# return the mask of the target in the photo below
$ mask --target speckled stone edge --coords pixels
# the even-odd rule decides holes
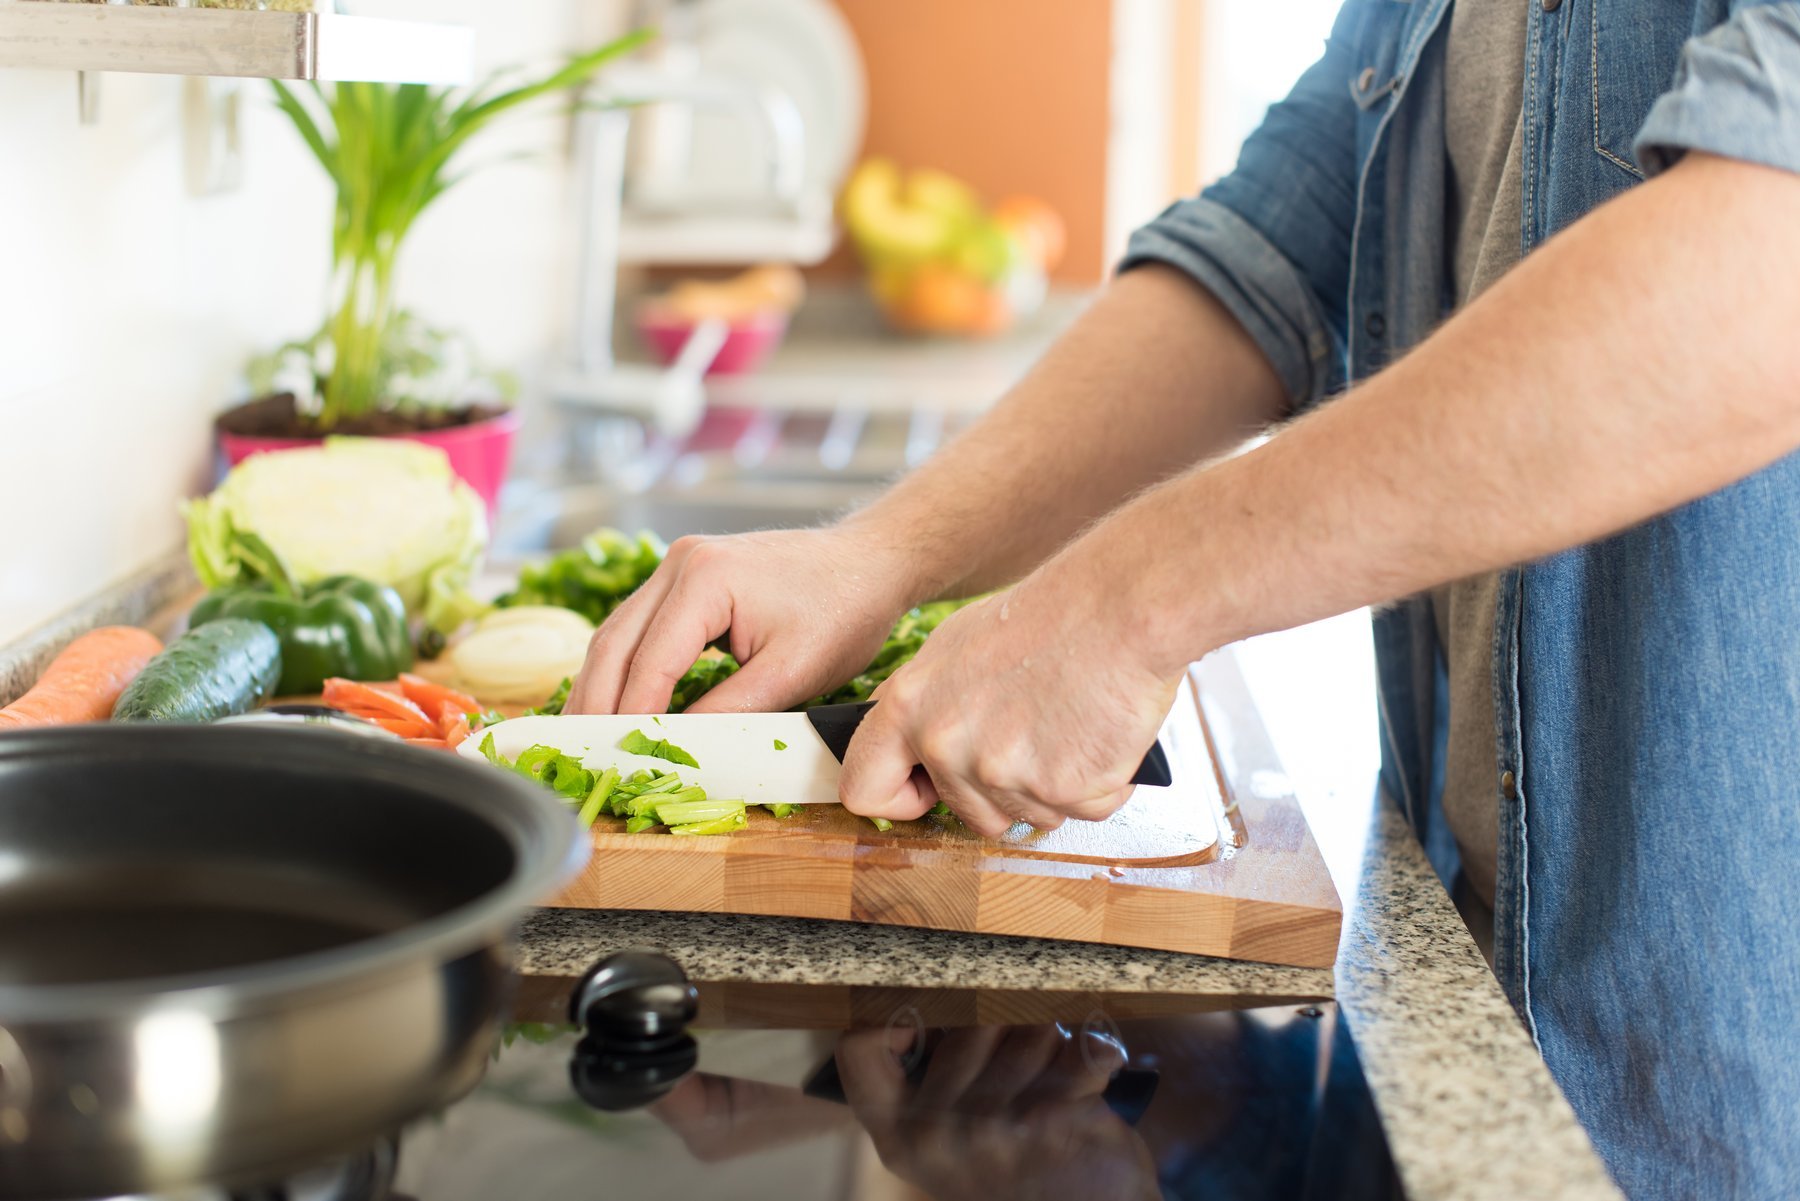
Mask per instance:
[[[183,550],[171,550],[168,554],[90,600],[43,625],[13,643],[0,648],[0,705],[6,705],[28,690],[51,660],[74,638],[101,625],[142,625],[197,584]]]
[[[1287,967],[1123,947],[818,920],[663,912],[541,909],[528,916],[519,938],[520,967],[530,974],[577,976],[606,954],[632,946],[650,946],[675,957],[695,980],[889,987],[1156,993],[1215,996],[1330,997],[1333,979],[1330,970]]]
[[[1336,971],[1336,994],[1353,1034],[1408,1197],[1416,1201],[1614,1201],[1621,1196],[1397,808],[1385,802],[1378,805],[1355,901],[1348,915]]]

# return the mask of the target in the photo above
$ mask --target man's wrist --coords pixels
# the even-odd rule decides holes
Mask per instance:
[[[925,602],[941,598],[970,572],[951,561],[951,549],[946,540],[924,533],[919,522],[892,519],[878,508],[852,513],[829,528],[853,546],[858,554],[870,558],[883,586],[902,612]]]
[[[1155,515],[1142,500],[1095,527],[1061,552],[1041,569],[1058,595],[1078,599],[1091,607],[1091,618],[1109,630],[1124,655],[1159,678],[1176,678],[1191,664],[1230,640],[1217,612],[1224,598],[1206,587],[1207,574],[1193,566],[1198,548],[1154,536]]]

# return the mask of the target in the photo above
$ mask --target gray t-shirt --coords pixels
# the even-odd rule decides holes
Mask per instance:
[[[1519,261],[1522,225],[1522,109],[1529,0],[1456,0],[1451,13],[1446,72],[1446,134],[1449,163],[1449,229],[1454,233],[1452,269],[1458,303],[1467,304]],[[1458,844],[1471,887],[1490,908],[1493,904],[1497,857],[1499,789],[1494,688],[1494,628],[1499,575],[1489,573],[1434,589],[1431,595],[1438,636],[1447,657],[1450,707],[1443,800],[1446,821]]]

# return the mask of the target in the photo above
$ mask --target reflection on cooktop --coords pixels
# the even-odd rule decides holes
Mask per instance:
[[[1350,1037],[1332,1004],[1302,1002],[1234,1010],[1174,1012],[1167,998],[882,990],[857,997],[813,989],[810,1008],[702,983],[695,1028],[611,1041],[552,1021],[515,1024],[478,1091],[443,1115],[408,1132],[401,1144],[396,1193],[422,1201],[564,1201],[575,1197],[824,1201],[1094,1201],[1100,1199],[1398,1198],[1401,1194]],[[1017,1013],[1021,1007],[1053,1010],[1044,1020],[983,1020],[983,1012]],[[728,993],[740,1007],[733,1017],[719,1008]]]

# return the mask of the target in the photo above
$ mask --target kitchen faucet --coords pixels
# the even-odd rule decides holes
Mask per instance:
[[[804,194],[805,130],[793,100],[777,89],[724,78],[681,77],[661,69],[625,64],[614,69],[589,92],[576,122],[575,181],[581,222],[578,249],[578,278],[569,368],[552,380],[552,397],[566,406],[635,417],[666,433],[683,434],[696,427],[705,405],[703,379],[729,333],[725,323],[714,318],[697,324],[673,363],[666,368],[617,363],[612,348],[627,163],[627,143],[635,104],[649,101],[734,111],[757,130],[765,152],[768,194],[786,211],[798,211]]]

